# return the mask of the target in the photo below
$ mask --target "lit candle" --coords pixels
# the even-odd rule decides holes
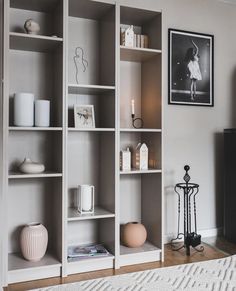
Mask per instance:
[[[135,114],[134,103],[134,99],[131,100],[132,116],[133,115]]]

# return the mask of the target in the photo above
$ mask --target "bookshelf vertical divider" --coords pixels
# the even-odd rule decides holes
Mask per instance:
[[[162,89],[162,41],[161,12],[148,10],[100,1],[84,0],[51,0],[31,1],[5,0],[4,5],[4,54],[3,73],[4,77],[3,90],[3,134],[3,178],[1,200],[4,204],[3,217],[8,219],[2,230],[4,237],[2,250],[3,264],[2,273],[3,285],[31,280],[40,279],[111,268],[117,269],[123,266],[163,260],[163,175],[162,158],[163,154]],[[17,127],[14,124],[12,100],[15,92],[33,92],[36,99],[49,99],[51,103],[51,123],[49,128]],[[22,226],[33,221],[42,222],[48,230],[49,236],[48,249],[45,256],[41,261],[34,263],[24,260],[20,253],[19,237]],[[140,142],[148,144],[150,155],[148,170],[139,170],[132,168],[131,172],[121,172],[120,167],[120,150],[129,147],[133,150]],[[123,224],[136,220],[145,225],[148,234],[146,243],[140,248],[128,248],[122,244],[121,233]],[[106,257],[75,260],[68,259],[68,246],[88,244],[89,243],[101,243],[109,250],[110,256]],[[80,215],[76,209],[75,199],[77,186],[83,184],[95,185],[95,214]],[[149,35],[149,48],[128,48],[120,45],[120,29],[134,24],[135,32]],[[96,128],[75,128],[74,119],[74,105],[94,105]],[[40,175],[22,175],[16,166],[26,155],[35,160],[44,163],[48,171]],[[25,19],[33,17],[41,26],[40,35],[27,35],[21,31]],[[131,117],[131,99],[135,99],[135,111],[144,120],[144,126],[141,130],[133,128]]]

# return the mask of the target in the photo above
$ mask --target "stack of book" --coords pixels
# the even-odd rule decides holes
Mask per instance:
[[[68,249],[68,261],[81,260],[85,259],[94,258],[106,257],[111,255],[106,249],[103,245],[99,244],[88,244],[90,245],[74,246],[69,246]]]

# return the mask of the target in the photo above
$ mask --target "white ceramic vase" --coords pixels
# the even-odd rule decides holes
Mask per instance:
[[[36,100],[35,103],[35,126],[38,127],[49,127],[50,125],[50,101],[46,100]]]
[[[37,34],[40,30],[40,25],[32,19],[27,19],[24,25],[24,27],[25,29],[28,34]]]
[[[35,162],[34,162],[30,159],[29,158],[25,158],[23,162],[19,167],[19,170],[24,173],[29,174],[36,174],[41,173],[45,171],[45,166],[42,164]]]
[[[16,93],[14,97],[14,125],[17,126],[21,126],[25,127],[29,126],[30,127],[34,125],[34,95],[30,93]]]
[[[20,237],[20,243],[22,254],[25,259],[29,261],[35,262],[40,260],[45,254],[47,249],[48,241],[48,232],[46,228],[40,223],[32,223],[28,224],[22,229]]]

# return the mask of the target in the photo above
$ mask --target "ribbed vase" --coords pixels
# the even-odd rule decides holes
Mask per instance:
[[[29,224],[28,224],[22,229],[20,237],[20,243],[22,254],[25,259],[29,261],[35,262],[38,261],[45,255],[48,243],[48,232],[46,228],[40,223],[31,223]]]

